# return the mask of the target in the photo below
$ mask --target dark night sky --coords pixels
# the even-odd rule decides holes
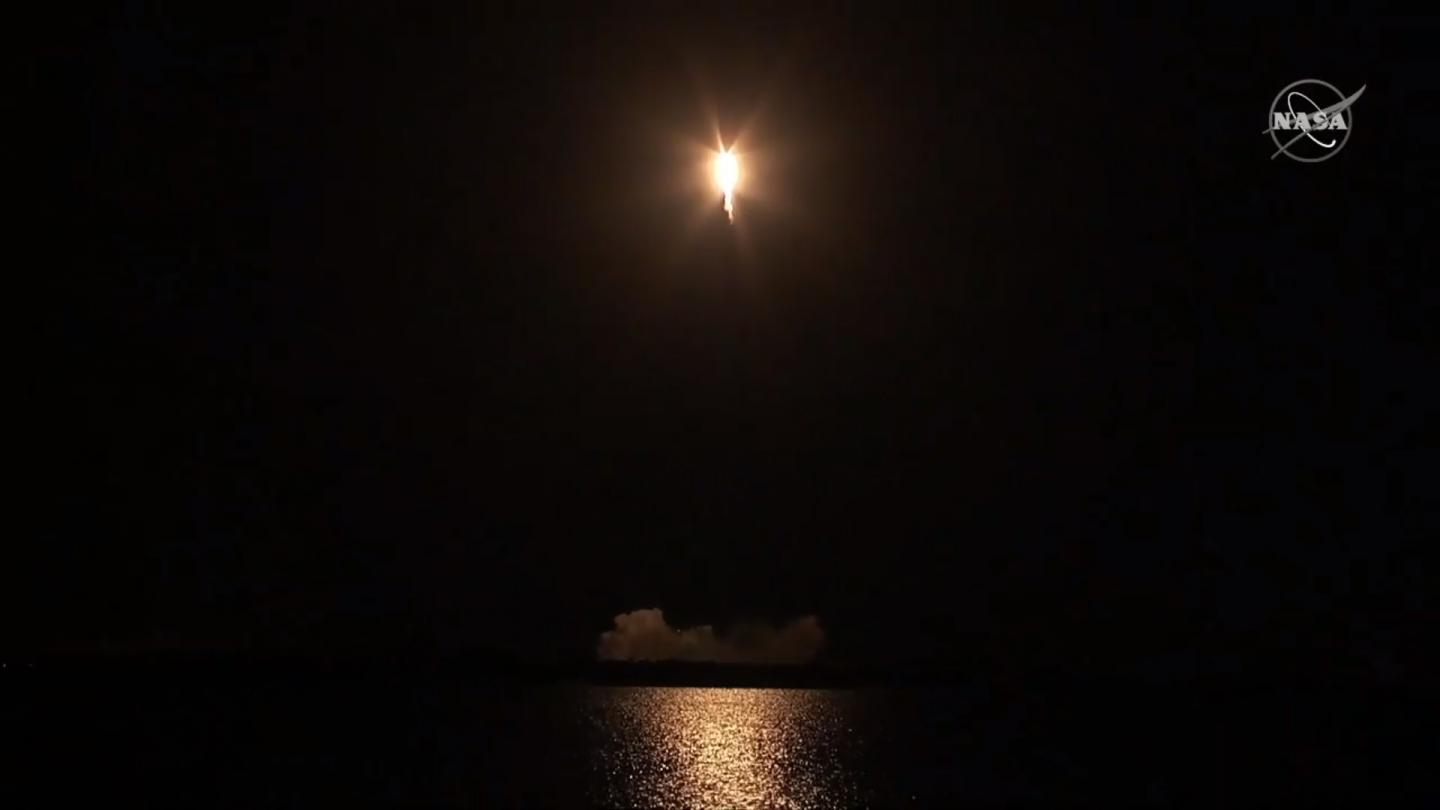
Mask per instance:
[[[47,511],[22,646],[162,645],[308,649],[483,646],[538,657],[585,656],[616,612],[660,605],[677,624],[819,615],[837,660],[972,659],[985,650],[1118,658],[1164,651],[1337,646],[1357,655],[1404,654],[1434,598],[1420,593],[1418,549],[1437,529],[1434,495],[1420,480],[1437,288],[1421,209],[1436,193],[1434,59],[1419,21],[1352,15],[1175,22],[1130,18],[889,20],[860,14],[735,12],[684,20],[632,13],[543,19],[464,11],[314,9],[226,14],[127,3],[121,11],[75,20],[44,73],[58,82],[67,240],[79,259],[57,279],[62,306],[40,334],[49,462],[37,473]],[[788,197],[785,210],[740,202],[746,253],[719,211],[687,238],[690,209],[658,193],[692,173],[671,143],[712,138],[707,103],[729,138],[753,116],[751,142],[776,156],[767,184]],[[1347,149],[1323,165],[1271,161],[1262,121],[1278,88],[1310,75],[1365,92]]]

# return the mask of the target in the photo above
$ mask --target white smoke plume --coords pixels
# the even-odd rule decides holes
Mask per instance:
[[[614,617],[614,629],[601,633],[596,654],[602,660],[633,661],[666,661],[670,660],[757,664],[798,664],[810,661],[824,645],[825,634],[815,616],[804,616],[777,628],[764,624],[746,624],[735,627],[727,634],[717,636],[710,624],[689,628],[671,628],[658,607],[623,613]]]

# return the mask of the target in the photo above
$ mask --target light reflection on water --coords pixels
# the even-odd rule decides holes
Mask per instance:
[[[590,690],[586,713],[597,741],[592,750],[592,794],[599,803],[612,807],[743,808],[833,808],[854,806],[864,801],[852,763],[860,741],[846,722],[850,693],[819,690],[667,688],[614,688]]]

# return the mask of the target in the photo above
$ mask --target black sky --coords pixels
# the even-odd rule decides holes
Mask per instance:
[[[734,11],[680,19],[643,13],[518,18],[472,7],[221,12],[129,3],[111,13],[76,19],[44,74],[62,87],[55,137],[66,155],[61,306],[40,336],[49,459],[39,474],[47,513],[22,646],[160,645],[303,649],[485,646],[534,657],[584,656],[615,613],[659,605],[678,625],[818,614],[838,660],[969,659],[993,649],[1106,660],[1160,652],[1337,646],[1359,656],[1404,655],[1432,599],[1420,593],[1418,551],[1436,527],[1433,492],[1421,486],[1436,295],[1423,212],[1435,192],[1435,98],[1424,21],[1360,13],[1177,21],[1109,16],[1054,19]],[[747,251],[719,212],[687,238],[690,209],[659,194],[692,170],[671,147],[676,139],[710,140],[710,110],[728,138],[753,117],[750,140],[776,158],[768,183],[788,196],[785,212],[740,200]],[[1364,94],[1347,149],[1323,165],[1272,161],[1262,122],[1278,88],[1311,75]]]

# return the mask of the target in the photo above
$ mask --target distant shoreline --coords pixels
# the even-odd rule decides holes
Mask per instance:
[[[1385,678],[1359,668],[1303,669],[1278,663],[1229,672],[1174,666],[1148,669],[1120,668],[1102,672],[1037,665],[979,665],[964,667],[944,662],[865,666],[820,662],[804,665],[765,665],[675,661],[652,662],[568,661],[543,663],[487,654],[422,655],[414,654],[244,654],[186,651],[149,651],[6,656],[0,680],[112,679],[197,680],[324,678],[434,679],[521,686],[555,684],[620,686],[795,688],[943,687],[992,689],[1153,688],[1163,690],[1236,691],[1309,688],[1370,689],[1405,688],[1406,679]]]

